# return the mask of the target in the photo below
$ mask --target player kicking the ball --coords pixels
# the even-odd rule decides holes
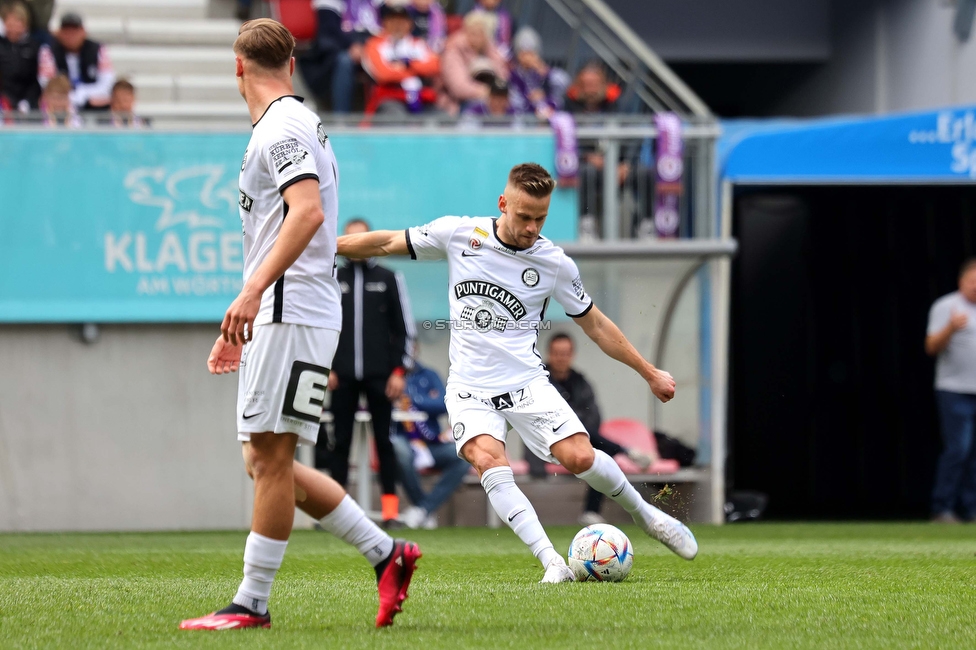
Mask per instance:
[[[220,333],[207,361],[210,372],[217,375],[241,369],[237,411],[238,439],[242,441],[245,466],[255,485],[252,528],[245,545],[243,580],[230,606],[201,618],[182,621],[181,630],[219,630],[271,626],[268,602],[275,576],[282,563],[297,506],[321,523],[323,528],[356,547],[376,569],[380,603],[376,626],[391,625],[404,600],[420,551],[414,543],[392,539],[372,522],[333,479],[294,461],[297,442],[315,445],[328,377],[341,325],[340,291],[334,273],[338,203],[336,158],[320,121],[292,92],[294,38],[285,27],[270,19],[245,22],[234,45],[238,83],[255,127],[241,166],[239,204],[244,233],[244,287],[225,314]]]
[[[540,458],[561,464],[580,478],[621,505],[644,531],[683,558],[693,560],[699,548],[688,527],[644,501],[609,455],[594,449],[580,420],[549,381],[536,347],[539,324],[543,321],[550,298],[555,298],[605,353],[637,371],[663,403],[673,398],[676,384],[670,374],[656,368],[640,355],[613,322],[596,308],[584,289],[576,264],[559,247],[540,235],[556,183],[545,169],[533,163],[514,166],[499,202],[500,218],[445,216],[426,225],[401,231],[377,231],[338,238],[338,254],[358,259],[399,253],[423,260],[447,259],[449,267],[451,332],[450,365],[446,401],[458,453],[475,467],[494,510],[531,549],[545,569],[544,583],[571,582],[575,576],[550,541],[529,501],[517,486],[505,452],[506,422],[518,431],[527,447]]]

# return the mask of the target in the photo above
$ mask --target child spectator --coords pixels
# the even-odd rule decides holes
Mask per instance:
[[[471,103],[487,102],[490,92],[490,82],[495,78],[507,80],[508,72],[506,60],[492,43],[490,35],[495,31],[495,20],[490,14],[483,12],[471,12],[465,16],[463,28],[449,38],[443,55],[442,76],[444,87],[448,97],[448,110],[453,113]]]
[[[117,128],[145,128],[149,125],[145,120],[134,114],[135,88],[128,80],[123,79],[116,82],[112,87],[110,104],[111,118],[111,125]]]
[[[446,16],[444,10],[437,0],[414,0],[409,10],[414,25],[413,30],[413,36],[425,40],[432,51],[439,54],[444,50],[446,35]]]
[[[81,16],[70,11],[62,16],[59,30],[52,45],[41,47],[39,78],[42,86],[57,74],[65,74],[72,82],[71,102],[79,110],[108,110],[111,90],[115,81],[115,73],[106,49],[98,42],[88,39]]]
[[[514,41],[514,57],[510,77],[512,108],[519,114],[534,113],[541,118],[546,119],[556,110],[561,108],[570,79],[568,73],[561,69],[548,66],[540,57],[541,39],[538,33],[530,27],[523,27],[516,35]]]
[[[433,105],[437,98],[437,94],[430,84],[435,80],[440,68],[439,57],[430,50],[425,41],[411,35],[413,25],[406,5],[387,1],[381,8],[382,31],[380,35],[372,38],[366,43],[363,60],[363,67],[376,83],[367,102],[366,113],[418,113]]]
[[[49,81],[43,92],[40,102],[40,108],[42,113],[44,127],[57,127],[78,128],[84,125],[75,111],[70,99],[71,85],[70,80],[64,75],[58,75]]]
[[[470,13],[483,12],[488,14],[495,18],[496,26],[493,32],[493,42],[500,53],[507,59],[511,55],[512,36],[515,30],[514,22],[508,10],[501,6],[503,0],[476,0],[475,6]]]
[[[38,107],[41,90],[38,80],[39,45],[29,37],[30,15],[26,6],[18,0],[4,6],[1,15],[5,30],[5,36],[0,36],[0,95],[11,108],[23,112],[27,112]]]
[[[462,113],[466,116],[497,118],[511,117],[517,114],[510,103],[510,91],[509,86],[504,80],[495,78],[489,85],[489,95],[487,101],[481,101],[470,103]]]

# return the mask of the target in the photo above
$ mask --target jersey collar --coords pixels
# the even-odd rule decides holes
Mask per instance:
[[[495,238],[501,245],[510,250],[514,252],[521,252],[527,250],[526,248],[522,248],[511,245],[501,240],[498,234],[497,227],[497,218],[492,218],[492,223],[493,233]]]
[[[291,98],[295,99],[301,103],[304,103],[304,98],[300,96],[296,95],[284,95],[270,102],[268,106],[262,114],[257,121],[252,124],[252,128],[256,127],[257,125],[263,118],[274,104],[279,101],[286,98]]]

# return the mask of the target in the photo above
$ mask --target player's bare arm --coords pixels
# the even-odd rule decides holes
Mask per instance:
[[[367,232],[338,236],[337,245],[337,251],[339,255],[349,258],[356,259],[394,255],[409,255],[409,250],[404,230],[379,230]]]
[[[318,181],[310,178],[295,183],[284,190],[283,199],[289,207],[288,216],[284,221],[274,246],[265,259],[245,284],[241,292],[228,309],[221,327],[222,339],[233,346],[241,346],[245,340],[245,327],[249,336],[260,307],[262,296],[269,286],[278,280],[299,257],[324,221]]]
[[[604,353],[637,371],[647,382],[653,394],[662,402],[669,402],[675,395],[675,381],[669,373],[659,369],[642,357],[614,322],[605,315],[594,305],[585,315],[574,319],[588,337],[596,343]]]

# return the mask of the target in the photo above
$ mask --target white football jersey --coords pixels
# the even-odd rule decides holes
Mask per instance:
[[[495,218],[445,216],[426,225],[407,229],[406,238],[411,257],[420,260],[447,259],[449,268],[451,333],[449,386],[485,393],[501,393],[519,389],[539,378],[548,377],[536,347],[539,330],[551,297],[560,303],[570,317],[581,317],[589,311],[593,303],[585,291],[576,265],[559,246],[540,236],[534,246],[524,251],[506,245],[498,238]]]
[[[287,323],[341,330],[341,294],[335,276],[338,207],[338,172],[336,160],[327,135],[317,115],[302,105],[300,97],[286,96],[273,102],[254,126],[242,163],[239,184],[239,206],[243,229],[244,273],[245,282],[262,263],[276,242],[289,208],[282,195],[289,186],[304,179],[316,179],[319,185],[325,220],[303,252],[281,277],[265,291],[255,324]]]

